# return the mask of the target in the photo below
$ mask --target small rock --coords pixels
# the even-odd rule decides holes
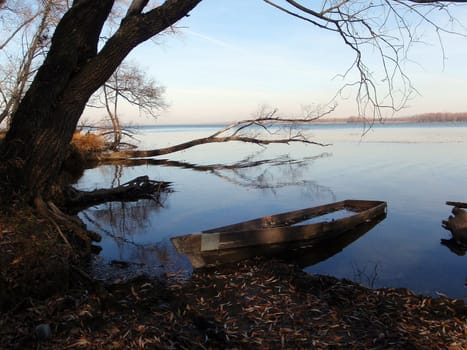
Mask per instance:
[[[38,340],[42,340],[41,341],[50,339],[52,335],[52,333],[50,325],[48,324],[43,323],[36,326],[35,330],[35,334]]]

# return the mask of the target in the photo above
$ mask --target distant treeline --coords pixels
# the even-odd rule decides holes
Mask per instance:
[[[467,122],[467,112],[453,113],[446,113],[440,112],[438,113],[428,113],[416,115],[411,117],[391,118],[391,122],[394,119],[395,122],[415,122],[419,123],[434,122]]]
[[[446,122],[467,122],[467,112],[453,113],[441,112],[436,113],[429,113],[419,114],[414,116],[400,117],[393,117],[385,119],[383,123],[423,123]],[[360,117],[356,117],[349,117],[342,120],[346,123],[368,123],[368,121]],[[329,119],[324,121],[329,122]]]

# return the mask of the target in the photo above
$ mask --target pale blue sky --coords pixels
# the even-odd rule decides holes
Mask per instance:
[[[277,107],[283,115],[299,115],[303,105],[326,104],[343,84],[342,79],[331,79],[338,74],[344,73],[354,59],[353,54],[336,35],[282,13],[259,0],[205,0],[187,17],[180,22],[177,34],[160,36],[156,43],[148,42],[135,49],[128,60],[141,64],[153,78],[166,87],[167,111],[162,112],[158,124],[226,122],[245,118],[256,112],[261,105]],[[398,115],[410,115],[418,113],[443,111],[454,112],[467,111],[467,39],[446,35],[443,40],[447,58],[443,68],[443,58],[435,32],[426,30],[421,38],[429,44],[415,46],[409,56],[415,63],[407,65],[406,72],[421,95],[410,100],[407,108]],[[356,106],[353,100],[338,100],[338,108],[333,116],[342,117],[356,114]],[[153,121],[132,116],[136,113],[125,112],[125,120],[137,123],[147,123]],[[456,16],[467,19],[467,6],[455,8]]]

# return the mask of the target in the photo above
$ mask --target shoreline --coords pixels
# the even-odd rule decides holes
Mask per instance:
[[[430,120],[426,121],[418,121],[411,118],[402,119],[388,119],[381,121],[369,121],[362,120],[358,121],[354,121],[346,119],[330,119],[326,120],[323,117],[323,120],[315,120],[309,123],[301,123],[293,124],[298,126],[303,125],[303,126],[318,125],[336,125],[340,126],[344,125],[366,127],[371,128],[375,126],[394,125],[440,125],[440,124],[457,126],[455,125],[467,125],[467,118],[457,121]],[[194,127],[207,128],[222,128],[227,126],[231,123],[228,122],[224,123],[178,123],[170,124],[172,123],[162,124],[129,124],[123,125],[123,128],[133,129],[134,128],[138,129],[139,128],[154,127],[163,129],[166,128]],[[6,134],[6,128],[0,128],[0,140],[4,138]],[[283,123],[282,124],[287,125],[291,123]],[[276,124],[281,126],[281,123]]]
[[[368,289],[350,281],[319,275],[307,275],[293,266],[277,261],[250,260],[220,269],[196,271],[190,279],[178,279],[176,275],[165,276],[162,280],[143,276],[106,285],[94,284],[72,289],[44,300],[25,300],[21,306],[0,316],[0,348],[30,348],[53,349],[76,348],[110,349],[137,348],[165,349],[170,348],[205,349],[256,349],[303,348],[326,349],[333,348],[360,349],[405,349],[409,348],[463,350],[467,345],[467,308],[462,301],[443,297],[433,298],[417,295],[406,289]]]
[[[435,298],[418,295],[406,289],[370,289],[348,280],[320,275],[308,275],[297,266],[277,260],[252,259],[221,267],[197,270],[188,278],[175,274],[166,274],[160,278],[140,276],[127,280],[117,280],[112,283],[105,283],[93,279],[85,272],[87,259],[82,255],[78,261],[73,251],[66,249],[57,232],[43,221],[36,221],[28,214],[13,221],[6,211],[0,214],[0,307],[0,349],[40,348],[53,350],[73,348],[102,349],[121,349],[148,348],[155,349],[180,348],[195,349],[288,348],[405,349],[409,348],[462,350],[467,347],[467,307],[462,300],[441,296]]]

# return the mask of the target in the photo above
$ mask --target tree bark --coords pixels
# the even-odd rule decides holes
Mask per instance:
[[[192,140],[172,146],[164,148],[149,150],[125,150],[112,152],[96,153],[91,153],[87,154],[88,160],[93,160],[95,159],[101,161],[122,160],[132,158],[138,158],[153,157],[170,154],[191,148],[200,145],[214,143],[222,143],[236,141],[246,143],[251,143],[259,145],[267,145],[276,143],[289,144],[295,142],[318,145],[321,146],[327,146],[329,145],[297,137],[296,138],[292,137],[280,139],[263,139],[255,137],[241,136],[233,135],[231,136],[218,137],[220,136],[200,138]]]
[[[98,53],[98,42],[102,28],[114,4],[114,0],[75,0],[72,7],[64,16],[55,30],[50,50],[44,63],[40,68],[32,84],[12,118],[10,129],[0,147],[0,171],[3,178],[1,186],[20,194],[22,198],[31,201],[38,197],[53,197],[56,193],[54,184],[60,173],[67,149],[79,119],[91,94],[103,84],[134,47],[171,26],[197,5],[202,0],[168,0],[158,7],[145,13],[132,11],[123,19],[118,30],[106,43]]]
[[[50,50],[45,61],[39,70],[32,84],[12,118],[11,124],[0,151],[0,155],[7,172],[7,181],[26,197],[34,198],[50,187],[58,175],[76,124],[84,108],[86,101],[83,96],[76,96],[75,102],[70,104],[65,98],[71,81],[73,81],[76,73],[84,65],[88,59],[96,54],[99,34],[113,4],[112,0],[102,0],[91,5],[91,1],[76,1],[74,5],[62,19],[55,32]]]

